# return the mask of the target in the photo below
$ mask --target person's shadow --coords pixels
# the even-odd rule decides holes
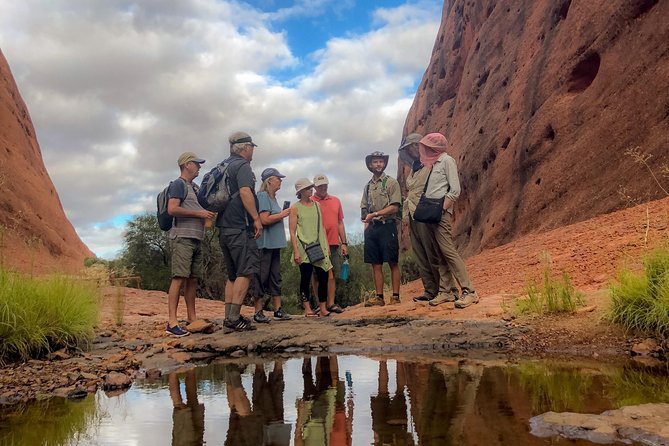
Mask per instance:
[[[186,402],[184,403],[181,392],[181,388],[177,372],[168,375],[168,386],[173,406],[173,413],[172,446],[185,446],[204,445],[204,404],[199,403],[197,395],[197,381],[195,369],[189,369],[185,374],[185,386]]]

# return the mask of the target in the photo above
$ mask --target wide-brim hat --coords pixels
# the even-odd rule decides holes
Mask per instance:
[[[370,166],[371,162],[372,162],[373,158],[380,158],[384,159],[385,166],[384,167],[384,171],[386,167],[387,167],[389,159],[389,155],[385,154],[384,153],[379,151],[376,151],[366,156],[365,161],[367,167],[370,172],[373,172]]]
[[[420,143],[435,150],[441,151],[445,151],[448,147],[448,142],[446,138],[443,134],[439,133],[430,133],[421,139]]]
[[[423,135],[418,133],[412,133],[406,136],[406,137],[402,142],[398,150],[402,150],[406,148],[415,143],[418,143],[423,137]]]
[[[296,181],[295,185],[295,189],[296,193],[298,193],[305,189],[309,188],[314,187],[314,184],[307,178],[301,178]]]

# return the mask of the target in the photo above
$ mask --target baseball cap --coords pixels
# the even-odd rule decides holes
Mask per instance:
[[[328,179],[324,174],[320,174],[315,176],[313,182],[314,186],[328,185],[329,183]]]
[[[271,168],[266,168],[261,174],[261,181],[264,181],[273,176],[280,178],[285,178],[285,175],[283,175],[275,168],[273,168],[269,167]]]
[[[252,140],[252,138],[248,133],[240,131],[239,131],[232,133],[229,137],[229,142],[231,145],[241,143],[248,143],[252,145],[253,147],[257,147],[257,143],[256,145]]]
[[[181,166],[186,164],[189,162],[195,162],[200,164],[205,163],[205,160],[198,157],[195,153],[191,152],[183,152],[179,157],[177,163],[178,161],[178,166]]]
[[[399,150],[400,150],[404,149],[412,144],[420,142],[420,141],[423,137],[424,136],[418,133],[412,133],[408,135],[407,135],[400,145]]]

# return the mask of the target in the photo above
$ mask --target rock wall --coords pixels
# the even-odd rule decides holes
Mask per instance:
[[[454,232],[457,244],[467,256],[510,241],[528,232],[547,230],[646,201],[666,196],[644,165],[635,162],[628,149],[635,149],[651,157],[646,161],[665,189],[669,189],[669,176],[662,177],[660,170],[669,163],[669,25],[669,0],[445,0],[442,21],[430,62],[407,117],[403,134],[443,132],[451,144],[451,154],[457,160],[463,191],[456,205]],[[407,168],[400,162],[400,182]]]
[[[72,272],[82,269],[85,257],[94,255],[79,238],[64,212],[56,190],[45,168],[33,125],[27,108],[19,92],[6,59],[0,50],[0,148],[0,241],[0,263],[5,267],[26,272],[44,273],[53,271]]]

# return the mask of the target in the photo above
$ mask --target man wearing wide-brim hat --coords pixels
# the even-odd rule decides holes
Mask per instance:
[[[367,167],[373,175],[369,182],[365,185],[361,202],[361,218],[365,225],[364,236],[364,262],[372,265],[376,296],[366,302],[364,306],[384,305],[382,264],[388,262],[391,272],[392,304],[400,303],[399,289],[400,285],[398,224],[401,196],[399,182],[384,172],[388,164],[389,156],[378,150],[366,156],[365,161]]]

